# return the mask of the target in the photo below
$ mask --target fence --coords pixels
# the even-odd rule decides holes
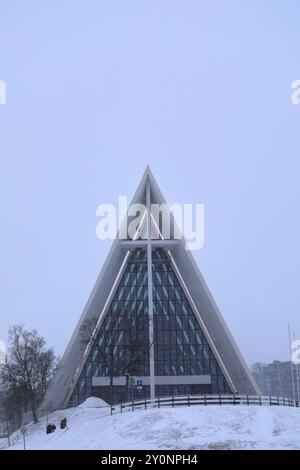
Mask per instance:
[[[213,405],[217,406],[228,405],[238,406],[241,405],[276,406],[299,407],[299,402],[289,398],[269,396],[256,396],[232,394],[230,395],[194,395],[182,396],[158,397],[154,400],[148,399],[133,401],[110,406],[110,405],[99,407],[107,409],[107,413],[101,415],[103,417],[119,413],[123,413],[123,411],[132,411],[151,408],[171,407],[180,406],[188,406],[199,405],[206,406]],[[10,445],[10,437],[9,432],[4,432],[0,434],[0,439],[6,439],[8,440],[7,444]],[[40,417],[44,416],[48,425],[48,414],[46,410],[40,409]],[[65,410],[55,410],[63,412]],[[3,448],[0,444],[0,449]]]
[[[125,410],[129,410],[153,408],[168,407],[201,405],[205,406],[212,405],[239,405],[278,406],[299,407],[299,403],[290,398],[267,396],[255,396],[231,394],[233,395],[201,395],[179,396],[165,397],[161,398],[159,397],[154,400],[148,399],[123,403],[111,406],[111,415],[115,413],[121,413]]]

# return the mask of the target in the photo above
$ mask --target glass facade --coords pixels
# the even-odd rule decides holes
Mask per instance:
[[[137,249],[132,252],[125,271],[81,373],[70,400],[69,406],[77,405],[90,396],[98,396],[111,403],[118,403],[132,399],[148,397],[150,393],[149,386],[144,386],[141,391],[131,384],[130,376],[140,377],[149,376],[149,339],[147,273],[147,250]],[[231,393],[227,383],[193,312],[173,269],[167,252],[160,248],[152,249],[154,329],[155,376],[211,375],[211,385],[164,385],[156,386],[156,394],[160,396],[200,393]],[[92,387],[92,377],[107,377],[111,385]],[[127,376],[127,385],[113,385],[114,378]]]

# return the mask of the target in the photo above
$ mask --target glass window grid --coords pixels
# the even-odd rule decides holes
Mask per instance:
[[[169,257],[161,248],[153,250],[153,296],[154,318],[155,370],[156,375],[198,375],[207,374],[211,375],[211,393],[230,393],[230,389],[190,307],[182,288],[172,268]],[[115,376],[124,375],[126,367],[134,354],[129,345],[131,335],[120,316],[126,312],[129,319],[129,324],[139,318],[141,322],[137,352],[138,356],[130,370],[130,375],[143,376],[149,375],[149,351],[147,280],[147,260],[145,250],[134,250],[128,265],[117,289],[112,302],[82,371],[70,400],[70,405],[75,405],[85,400],[92,392],[92,376],[108,376],[108,368],[102,360],[105,351],[104,346],[108,347],[112,336],[116,341],[114,352],[116,365]],[[192,393],[192,386],[160,386],[156,388],[160,396],[174,394],[176,390],[190,390],[185,393]],[[114,402],[122,401],[124,395],[124,387],[114,386]],[[145,397],[149,392],[149,387],[144,387]]]

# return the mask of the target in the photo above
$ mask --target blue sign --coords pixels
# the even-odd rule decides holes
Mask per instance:
[[[142,389],[143,387],[143,381],[141,380],[137,380],[137,381],[136,385],[138,389]]]

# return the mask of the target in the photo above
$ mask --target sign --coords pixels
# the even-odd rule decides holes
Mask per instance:
[[[137,380],[136,385],[138,390],[141,390],[143,387],[143,381],[141,380]]]

